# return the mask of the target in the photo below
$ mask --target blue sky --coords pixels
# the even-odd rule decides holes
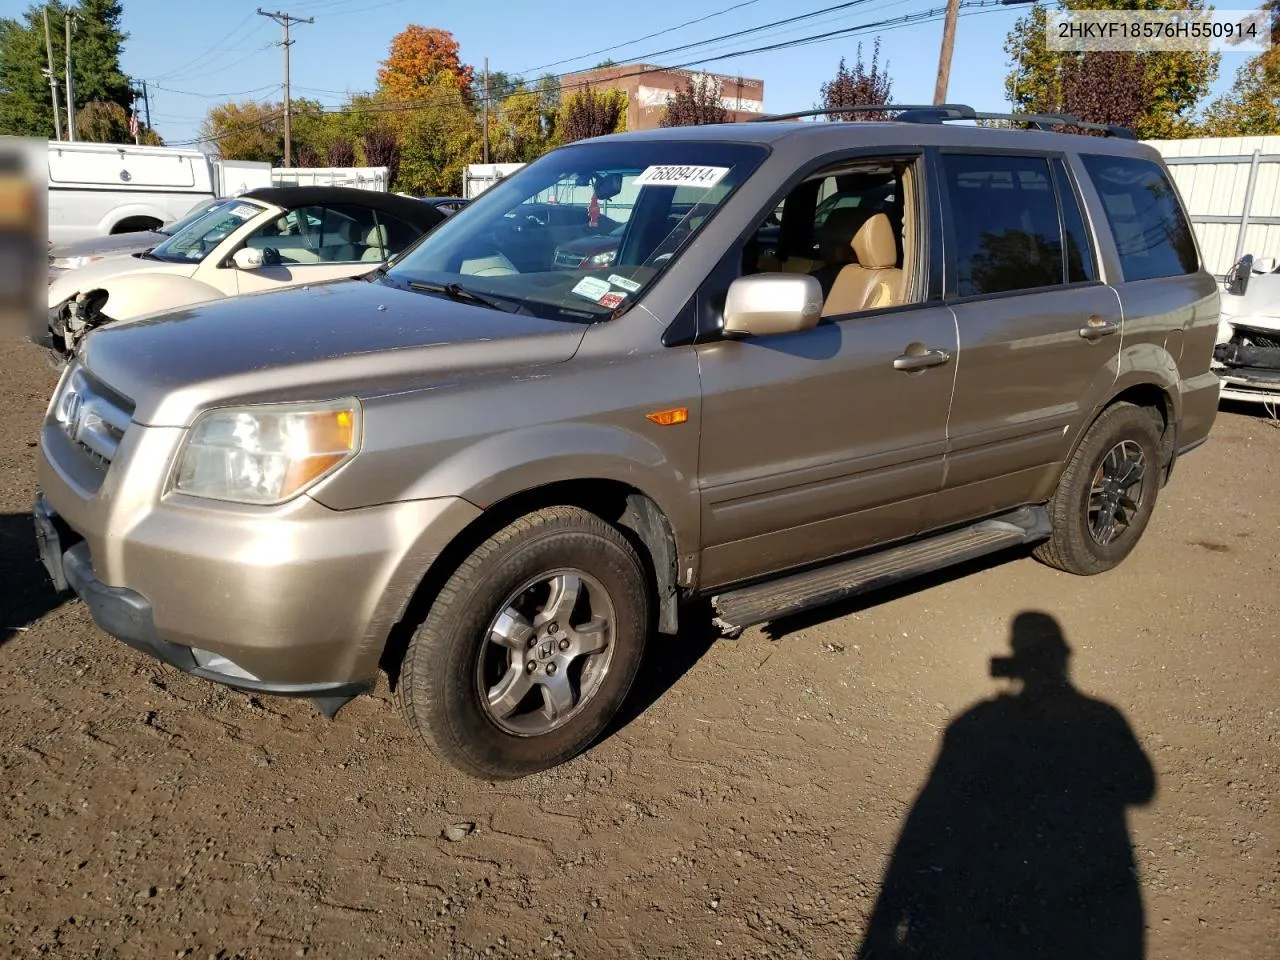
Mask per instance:
[[[371,90],[392,36],[410,23],[450,30],[460,44],[462,59],[478,67],[487,55],[491,69],[521,73],[563,60],[552,69],[558,73],[589,67],[608,56],[622,64],[655,52],[833,6],[838,0],[795,0],[786,4],[753,0],[649,0],[646,4],[549,2],[537,0],[432,3],[413,0],[274,0],[262,9],[315,17],[315,23],[292,26],[292,80],[295,94],[338,105],[346,90]],[[168,143],[194,138],[208,107],[226,99],[278,98],[282,74],[281,27],[257,13],[257,0],[123,0],[123,28],[130,34],[122,60],[126,73],[149,80],[153,124]],[[868,61],[873,36],[881,33],[882,60],[889,60],[895,102],[929,103],[932,99],[942,27],[939,19],[781,50],[708,62],[701,69],[764,80],[765,108],[774,112],[812,108],[823,82],[833,76],[842,55],[852,62],[860,38]],[[1002,42],[1023,7],[997,7],[963,14],[959,22],[947,99],[991,110],[1009,109],[1001,86],[1007,67]],[[665,64],[704,58],[942,7],[946,0],[863,0],[853,7],[659,60]],[[1229,85],[1240,57],[1225,54],[1217,87]],[[0,13],[16,17],[27,3],[0,0]],[[676,31],[674,26],[733,6],[738,8]]]

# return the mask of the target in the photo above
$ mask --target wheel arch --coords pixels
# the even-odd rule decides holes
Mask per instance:
[[[1069,463],[1093,425],[1105,411],[1119,403],[1130,403],[1149,412],[1160,431],[1160,459],[1163,478],[1167,480],[1176,448],[1177,421],[1180,412],[1175,391],[1166,384],[1149,377],[1135,377],[1118,380],[1107,399],[1099,404],[1077,432],[1063,462]]]
[[[423,619],[444,583],[474,549],[503,527],[527,513],[550,506],[578,506],[593,513],[618,529],[635,547],[644,565],[656,602],[656,628],[662,634],[675,635],[678,630],[679,599],[677,547],[672,523],[653,497],[631,484],[604,476],[553,481],[509,494],[487,505],[430,562],[387,637],[380,660],[394,687],[398,681],[400,664],[416,626]]]

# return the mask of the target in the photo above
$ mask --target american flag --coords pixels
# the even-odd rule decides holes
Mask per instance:
[[[138,134],[138,118],[136,110],[132,110],[130,118],[130,135],[136,138]]]

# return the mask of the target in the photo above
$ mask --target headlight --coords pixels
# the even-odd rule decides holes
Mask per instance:
[[[589,258],[588,263],[597,266],[604,266],[612,263],[615,259],[616,251],[609,251],[603,253],[597,254]]]
[[[181,450],[172,488],[193,496],[252,504],[277,504],[289,500],[333,472],[357,453],[361,435],[361,407],[353,397],[326,403],[262,405],[211,410],[199,418]]]
[[[103,255],[83,255],[79,256],[54,258],[51,262],[51,266],[56,269],[68,270],[78,268],[99,260],[103,259]]]

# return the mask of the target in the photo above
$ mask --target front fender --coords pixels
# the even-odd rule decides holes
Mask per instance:
[[[503,431],[457,449],[415,479],[396,499],[410,500],[460,497],[484,510],[511,496],[563,481],[604,480],[625,484],[649,496],[669,520],[680,555],[695,553],[699,519],[696,477],[692,469],[675,462],[654,440],[622,427],[591,422],[558,422]],[[359,505],[360,474],[341,472],[311,494],[320,502],[339,510]],[[691,430],[688,437],[696,445],[697,430]]]
[[[107,299],[100,309],[104,317],[111,321],[133,320],[202,302],[225,298],[225,294],[215,287],[189,277],[174,275],[140,273],[115,280],[109,280],[97,288],[107,293]]]

